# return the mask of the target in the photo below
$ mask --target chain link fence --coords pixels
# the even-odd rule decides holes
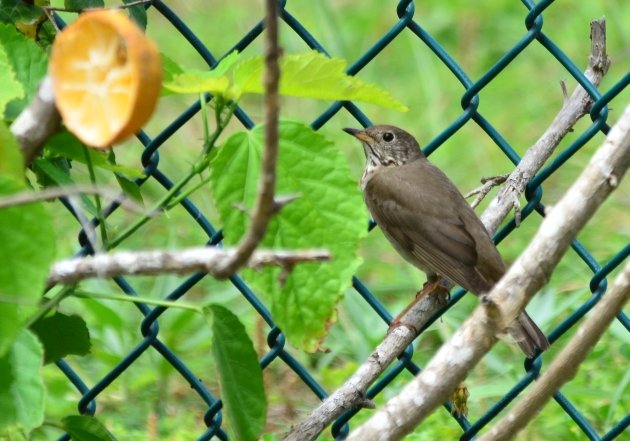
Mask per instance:
[[[415,44],[429,49],[436,62],[443,63],[461,86],[461,113],[430,142],[423,149],[429,155],[466,125],[478,125],[511,162],[517,164],[520,158],[516,150],[480,111],[480,94],[524,52],[535,46],[546,51],[550,63],[560,63],[569,75],[585,88],[595,102],[590,113],[591,121],[529,184],[526,194],[527,202],[522,211],[523,221],[545,212],[542,204],[543,184],[593,137],[609,130],[608,106],[630,83],[630,73],[616,79],[612,86],[600,91],[590,83],[573,61],[545,34],[544,15],[548,9],[567,7],[561,2],[524,0],[522,38],[507,51],[499,56],[495,64],[475,81],[425,28],[414,1],[404,0],[392,5],[393,25],[385,30],[369,29],[375,36],[382,33],[377,42],[363,53],[346,71],[351,75],[358,74],[404,33],[414,36]],[[186,358],[175,353],[160,336],[160,317],[168,311],[167,307],[151,307],[141,304],[137,308],[142,320],[134,347],[96,382],[88,385],[73,362],[61,360],[56,364],[80,394],[78,408],[80,413],[94,414],[101,399],[118,377],[134,366],[137,360],[147,352],[158,354],[176,370],[202,401],[194,406],[205,411],[203,421],[205,428],[198,433],[198,440],[229,439],[222,425],[221,400],[199,379],[201,374],[188,366]],[[270,348],[260,361],[263,370],[273,363],[283,363],[294,372],[318,399],[324,399],[328,392],[315,379],[313,374],[286,345],[282,330],[277,327],[266,305],[241,277],[235,275],[229,280],[268,326],[267,342]],[[571,247],[591,273],[589,289],[591,294],[574,312],[547,335],[552,345],[588,312],[606,292],[608,275],[630,254],[630,244],[619,244],[617,253],[608,261],[598,262],[577,239]],[[197,101],[154,136],[143,133],[138,137],[144,146],[141,156],[146,178],[137,181],[141,186],[152,180],[167,190],[177,178],[166,174],[160,158],[160,150],[179,129],[199,112],[201,106]],[[605,433],[599,433],[563,393],[559,391],[553,397],[566,413],[567,439],[609,440],[622,438],[630,423],[630,411]],[[544,357],[539,357],[526,365],[523,377],[477,421],[454,417],[452,422],[462,428],[461,440],[472,439],[536,378],[541,368]],[[202,41],[173,10],[167,2],[155,1],[148,8],[149,24],[161,15],[174,32],[180,33],[209,67],[215,66],[223,54],[215,54],[207,42]],[[291,1],[281,1],[282,33],[293,33],[313,49],[334,57],[291,12]],[[189,198],[181,200],[181,205],[190,216],[190,227],[202,230],[209,246],[220,245],[222,238],[220,227],[212,224],[210,215],[200,211]],[[399,359],[366,394],[369,399],[375,397],[406,371],[415,374],[422,368],[412,361],[413,349],[410,345]],[[358,106],[351,102],[335,102],[313,120],[311,126],[316,129],[323,127],[339,112],[348,112],[363,126],[372,124]],[[363,300],[385,321],[391,320],[391,314],[372,293],[366,283],[354,276],[353,287]],[[199,273],[187,278],[173,290],[164,294],[164,300],[178,301],[207,275]],[[332,426],[332,436],[336,439],[344,439],[359,408],[344,413]],[[254,25],[230,50],[243,51],[259,39],[264,29],[262,21]],[[127,279],[120,277],[114,280],[122,292],[131,296],[136,295],[136,289]],[[238,120],[247,128],[253,127],[254,119],[240,109],[236,113]],[[499,242],[515,229],[513,219],[494,237]],[[449,306],[439,314],[444,314],[461,299],[464,293],[460,290],[453,294]],[[620,313],[617,318],[626,332],[630,332],[630,320],[626,314]],[[79,237],[85,255],[92,252],[83,233]],[[112,213],[116,206],[106,208],[106,213]],[[210,3],[204,13],[213,13]],[[618,108],[626,103],[616,102]],[[66,434],[59,439],[70,439]]]

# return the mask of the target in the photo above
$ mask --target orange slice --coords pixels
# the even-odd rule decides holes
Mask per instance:
[[[121,11],[111,10],[97,10],[84,13],[56,37],[52,49],[50,67],[56,104],[66,127],[87,145],[99,148],[105,148],[134,134],[146,123],[154,111],[160,91],[161,79],[161,60],[155,44]]]

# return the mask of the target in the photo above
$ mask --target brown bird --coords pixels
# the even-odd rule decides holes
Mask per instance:
[[[436,282],[439,275],[477,295],[488,292],[505,272],[505,266],[498,251],[483,224],[455,186],[443,172],[427,160],[414,137],[402,129],[387,125],[378,125],[361,130],[347,128],[343,130],[361,140],[366,156],[366,167],[361,180],[361,186],[368,209],[386,237],[402,257],[427,274],[428,282]],[[536,349],[543,351],[550,347],[546,337],[524,310],[509,327],[508,331],[528,357],[534,357]]]

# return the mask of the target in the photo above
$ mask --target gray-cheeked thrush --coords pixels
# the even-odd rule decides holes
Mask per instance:
[[[366,168],[361,180],[361,186],[368,209],[386,237],[402,257],[427,274],[429,282],[435,282],[439,275],[477,295],[488,292],[505,272],[505,266],[495,246],[483,224],[455,186],[445,174],[427,160],[414,137],[402,129],[387,125],[377,125],[361,130],[347,128],[343,130],[361,140],[366,156]],[[513,337],[526,355],[533,358],[537,349],[543,351],[550,347],[546,337],[524,310],[507,330]]]

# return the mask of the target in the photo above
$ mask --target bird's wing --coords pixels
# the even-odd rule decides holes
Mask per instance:
[[[441,171],[423,159],[420,168],[418,163],[384,169],[374,175],[367,184],[365,190],[366,202],[372,215],[392,242],[397,243],[399,250],[419,260],[421,265],[474,292],[487,291],[496,279],[489,282],[478,270],[479,256],[478,241],[488,241],[492,244],[484,229],[481,235],[477,228],[470,229],[471,216],[484,228],[472,210],[455,187]],[[500,268],[502,272],[502,262],[498,256]]]

